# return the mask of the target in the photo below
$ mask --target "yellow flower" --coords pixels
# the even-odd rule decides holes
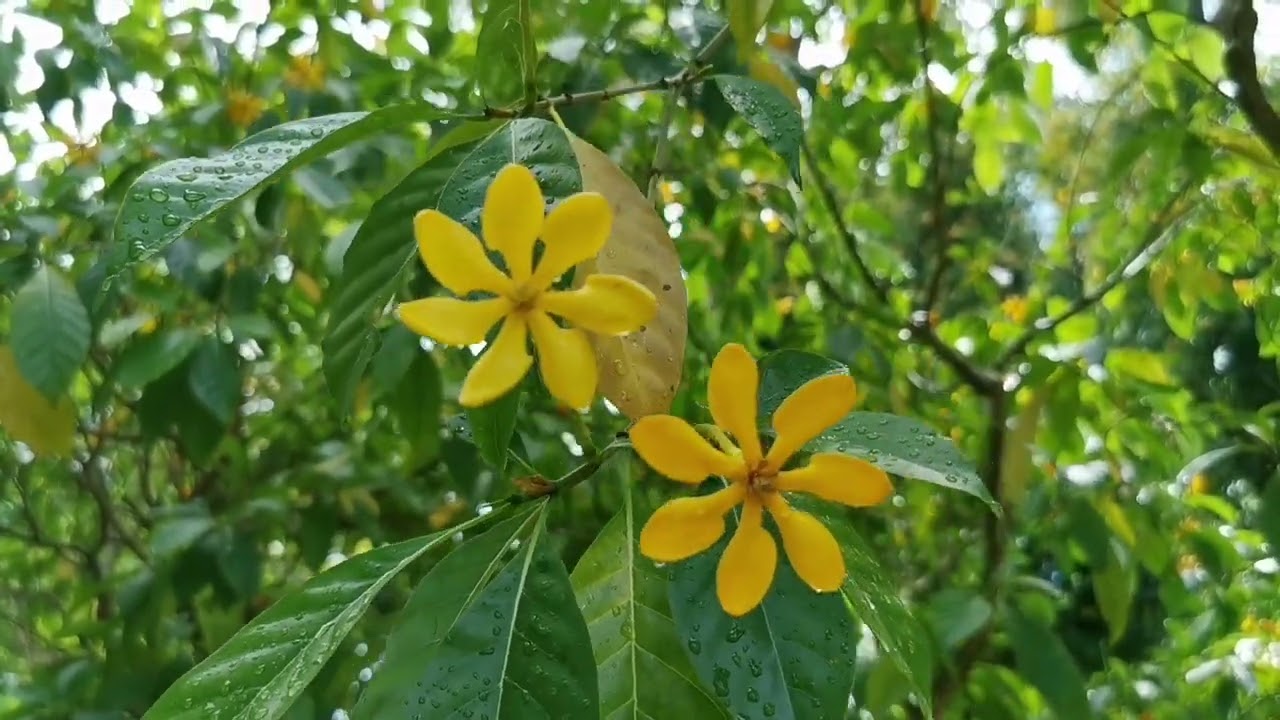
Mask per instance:
[[[1001,307],[1006,316],[1015,324],[1024,324],[1027,318],[1029,309],[1029,304],[1026,298],[1020,295],[1012,295],[1002,301]]]
[[[265,100],[246,91],[236,88],[232,88],[227,92],[226,103],[226,111],[231,124],[241,128],[246,128],[258,120],[262,115],[266,107]]]
[[[658,301],[647,288],[626,276],[592,273],[577,290],[551,290],[552,283],[571,268],[598,255],[611,233],[612,211],[605,197],[595,192],[581,192],[565,199],[544,216],[545,202],[533,172],[524,166],[512,164],[502,168],[488,188],[479,223],[486,246],[502,255],[509,274],[498,269],[489,259],[479,239],[460,223],[435,210],[423,210],[414,217],[414,229],[422,261],[438,282],[457,297],[480,291],[490,295],[482,299],[431,297],[398,305],[399,319],[413,332],[447,345],[471,345],[483,341],[492,327],[501,322],[500,330],[465,378],[458,401],[468,407],[485,405],[507,393],[526,375],[534,360],[526,348],[531,334],[543,379],[552,397],[576,410],[588,407],[594,397],[599,374],[593,349],[584,330],[557,325],[551,315],[600,335],[626,335],[639,329],[655,316]],[[541,237],[543,253],[534,267],[535,243]]]
[[[783,401],[771,418],[776,437],[766,454],[756,430],[758,371],[755,361],[741,344],[728,344],[713,361],[708,389],[708,401],[717,429],[733,436],[738,448],[724,439],[725,450],[716,449],[684,420],[668,415],[643,416],[629,431],[636,453],[656,471],[678,482],[696,486],[713,474],[728,480],[728,486],[707,496],[677,498],[659,507],[641,531],[640,552],[658,562],[677,562],[702,552],[718,541],[726,530],[724,515],[741,503],[742,510],[737,529],[718,563],[716,583],[718,599],[728,615],[743,616],[758,606],[771,586],[777,563],[777,549],[772,534],[763,526],[763,510],[768,510],[778,528],[787,557],[801,579],[816,591],[834,591],[842,585],[847,572],[838,542],[814,515],[791,508],[782,494],[801,492],[854,507],[876,505],[889,497],[893,489],[885,472],[863,460],[839,453],[816,453],[805,467],[783,470],[788,461],[800,448],[846,416],[857,401],[854,379],[846,375],[829,375],[809,381]]]
[[[322,60],[315,59],[311,56],[295,56],[290,59],[289,66],[284,75],[286,84],[302,90],[313,91],[320,90],[325,86],[326,76],[326,66]]]
[[[1207,477],[1202,474],[1196,474],[1191,479],[1189,486],[1189,495],[1201,495],[1209,492],[1209,482]]]

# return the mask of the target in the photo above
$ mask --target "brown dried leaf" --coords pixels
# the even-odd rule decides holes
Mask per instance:
[[[591,336],[600,370],[600,392],[630,419],[669,411],[681,378],[687,333],[687,294],[676,249],[664,223],[644,194],[605,153],[572,134],[569,140],[579,163],[584,190],[598,192],[608,199],[615,214],[612,234],[598,258],[581,264],[574,279],[578,285],[594,272],[625,275],[651,289],[658,301],[657,315],[642,331],[623,337]]]

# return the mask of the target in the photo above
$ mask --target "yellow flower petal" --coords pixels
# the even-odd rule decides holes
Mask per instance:
[[[511,315],[506,318],[494,340],[467,374],[459,395],[459,403],[467,408],[485,405],[499,398],[515,387],[528,371],[533,361],[527,350],[527,325],[525,319],[517,315]]]
[[[518,283],[526,281],[531,274],[535,242],[542,231],[545,210],[543,197],[536,178],[530,169],[522,165],[508,164],[497,175],[487,190],[481,216],[481,231],[488,247],[502,254],[513,279]]]
[[[732,458],[716,449],[684,420],[670,415],[651,415],[640,418],[632,427],[629,433],[635,452],[655,471],[675,481],[697,485],[713,474],[733,479],[745,479],[745,467],[740,459]]]
[[[750,612],[760,604],[772,583],[777,564],[777,548],[774,539],[762,525],[763,514],[760,502],[753,494],[745,498],[739,525],[723,554],[717,568],[716,580],[718,598],[724,610],[731,616],[740,617]]]
[[[597,256],[607,240],[611,231],[613,215],[607,200],[600,194],[592,192],[582,192],[569,197],[558,204],[546,217],[542,232],[544,249],[533,278],[535,287],[546,288],[557,278],[579,263]]]
[[[837,590],[845,580],[846,570],[839,544],[829,530],[814,515],[793,509],[780,496],[772,495],[766,502],[782,537],[783,547],[791,564],[801,579],[817,592],[828,592]]]
[[[403,324],[415,333],[448,345],[470,345],[483,341],[490,328],[512,309],[512,303],[503,297],[472,301],[443,297],[430,297],[400,304],[395,312]]]
[[[857,399],[856,385],[852,377],[845,375],[828,375],[808,381],[785,399],[775,412],[771,421],[776,432],[776,438],[767,455],[768,465],[775,470],[780,469],[795,452],[827,429],[841,420],[853,409]]]
[[[639,545],[642,554],[658,562],[674,562],[683,560],[707,549],[721,537],[725,530],[724,515],[744,498],[746,491],[745,485],[734,483],[728,487],[706,496],[679,498],[668,502],[658,508],[646,523],[641,532]]]
[[[420,255],[427,269],[440,284],[455,294],[462,295],[478,289],[499,294],[509,294],[512,282],[489,260],[480,242],[467,228],[451,218],[435,210],[423,210],[414,217],[414,230]]]
[[[713,360],[708,387],[708,400],[712,416],[717,426],[730,433],[743,453],[744,459],[749,467],[756,467],[763,458],[756,422],[759,375],[755,360],[741,344],[731,343],[725,345]]]
[[[586,333],[577,329],[560,327],[545,313],[536,311],[529,314],[528,319],[538,357],[541,374],[551,395],[562,403],[579,411],[589,407],[594,397],[598,379],[598,373],[594,352]]]
[[[775,487],[782,492],[804,492],[829,501],[838,502],[851,507],[862,507],[876,505],[887,499],[893,492],[892,484],[884,471],[864,460],[839,453],[816,453],[805,467],[780,472],[775,481]]]
[[[561,317],[574,325],[601,335],[624,335],[638,330],[654,318],[657,308],[657,300],[647,288],[626,276],[607,274],[589,275],[581,287],[570,291],[549,291],[540,295],[538,305],[541,309]]]

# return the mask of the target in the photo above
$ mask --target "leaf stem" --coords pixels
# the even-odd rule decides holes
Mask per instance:
[[[511,119],[529,116],[541,111],[557,107],[609,101],[620,97],[658,90],[677,90],[698,81],[707,74],[708,68],[699,64],[695,69],[682,71],[674,75],[647,82],[613,88],[608,88],[578,93],[565,93],[553,96],[546,96],[539,98],[529,106],[518,108],[485,108],[480,119]]]

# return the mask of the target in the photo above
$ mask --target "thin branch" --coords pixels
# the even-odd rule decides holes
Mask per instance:
[[[32,501],[26,481],[30,471],[30,464],[19,467],[12,479],[19,495],[20,510],[28,532],[24,533],[12,528],[0,526],[0,535],[21,540],[31,545],[46,548],[63,554],[77,560],[91,560],[92,556],[83,548],[69,542],[65,542],[51,537],[39,521],[32,506]]]
[[[827,212],[831,215],[838,234],[851,257],[862,280],[887,311],[892,309],[888,289],[875,275],[861,254],[861,243],[845,223],[838,210],[840,206],[828,179],[818,166],[815,155],[807,143],[802,143],[802,153]],[[1000,384],[998,379],[972,362],[941,338],[929,323],[927,313],[922,313],[918,320],[903,322],[899,320],[896,324],[910,333],[911,338],[935,350],[942,361],[952,368],[962,380],[984,395],[989,395],[999,389]],[[826,278],[820,278],[820,283],[826,283]]]
[[[1149,264],[1154,257],[1172,238],[1172,228],[1195,206],[1191,202],[1179,206],[1190,185],[1189,181],[1173,196],[1148,227],[1146,234],[1132,253],[1094,290],[1083,294],[1057,315],[1043,317],[1037,320],[1000,354],[993,366],[1000,368],[1006,367],[1012,360],[1021,356],[1039,334],[1051,332],[1068,320],[1093,306],[1121,283],[1135,275]]]
[[[1236,103],[1254,129],[1270,148],[1273,154],[1280,158],[1280,115],[1269,102],[1258,75],[1258,64],[1254,42],[1258,27],[1259,18],[1251,0],[1236,0],[1224,4],[1222,12],[1226,14],[1225,22],[1217,23],[1226,41],[1225,65],[1228,76],[1237,86]]]
[[[815,155],[807,141],[801,143],[802,154],[818,189],[819,194],[829,214],[846,249],[850,253],[860,277],[879,301],[886,306],[890,304],[888,291],[874,274],[862,256],[859,241],[847,227],[839,211],[840,205],[827,178],[820,168]]]
[[[929,69],[933,62],[929,39],[929,21],[922,8],[922,0],[915,0],[915,14],[924,89],[925,108],[928,119],[927,136],[930,158],[929,173],[932,192],[931,205],[927,224],[928,232],[935,237],[936,256],[934,269],[927,282],[921,307],[927,312],[933,309],[939,298],[943,278],[949,265],[949,224],[947,220],[946,183],[942,172],[944,159],[940,136],[938,105],[935,95],[935,89],[928,76]]]
[[[660,181],[667,168],[670,152],[670,129],[674,119],[680,93],[686,87],[701,77],[706,71],[710,59],[731,37],[730,27],[726,26],[718,31],[693,58],[685,69],[665,82],[665,86],[669,91],[662,117],[657,129],[658,134],[653,159],[648,173],[647,196],[651,204],[657,204],[660,197]]]
[[[604,102],[625,96],[658,90],[669,90],[678,89],[695,82],[705,75],[708,70],[704,67],[699,67],[692,71],[687,70],[670,77],[665,77],[652,81],[614,88],[609,88],[578,93],[565,93],[548,97],[541,97],[530,106],[516,109],[486,107],[482,114],[485,119],[512,118],[525,117],[550,108]]]

